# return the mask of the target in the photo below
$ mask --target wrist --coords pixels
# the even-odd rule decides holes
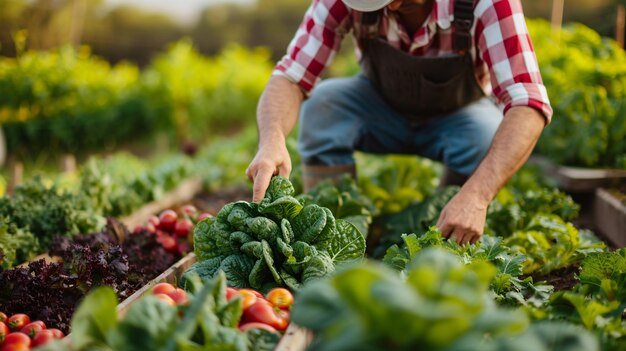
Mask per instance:
[[[481,181],[472,181],[471,177],[462,188],[460,192],[463,196],[468,197],[473,204],[478,206],[482,208],[487,208],[497,193],[497,190],[493,190],[491,186],[486,186],[488,183]]]
[[[286,137],[281,131],[277,131],[270,132],[260,133],[259,138],[259,149],[267,147],[272,147],[279,144],[286,144]]]

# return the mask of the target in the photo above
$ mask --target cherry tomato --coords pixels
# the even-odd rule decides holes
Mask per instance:
[[[6,314],[2,312],[0,312],[0,322],[5,322],[7,319],[8,318]]]
[[[226,297],[227,301],[229,301],[237,296],[238,296],[238,290],[234,288],[230,287],[227,287],[226,290]]]
[[[4,322],[0,322],[0,344],[1,346],[3,342],[5,337],[11,332]]]
[[[175,235],[179,237],[183,237],[183,238],[188,236],[194,225],[193,224],[189,219],[181,219],[176,222],[174,231]]]
[[[254,322],[258,322],[267,324],[281,331],[286,329],[289,323],[289,314],[285,311],[273,307],[269,302],[258,301],[248,308],[244,313],[245,323]]]
[[[158,227],[160,223],[159,217],[153,215],[149,217],[148,222],[148,223],[153,225],[154,227]]]
[[[176,253],[178,249],[178,246],[175,239],[168,235],[166,234],[158,237],[157,240],[162,246],[165,250],[167,252],[172,253]]]
[[[176,306],[176,302],[169,296],[165,294],[155,294],[154,296],[164,301],[173,306]]]
[[[146,231],[150,233],[155,234],[157,231],[156,227],[153,224],[149,223],[145,226]]]
[[[157,284],[152,288],[153,295],[154,294],[166,294],[177,289],[176,288],[171,284],[166,282],[162,282]]]
[[[50,330],[42,330],[36,334],[33,340],[33,347],[44,345],[53,340],[56,339],[54,332]]]
[[[212,215],[208,213],[204,212],[202,213],[200,213],[197,218],[197,222],[200,222],[208,218],[212,217]]]
[[[19,331],[27,335],[32,338],[39,332],[45,329],[46,329],[46,327],[43,321],[34,321],[24,326],[24,327]]]
[[[294,302],[294,298],[290,291],[284,288],[273,288],[267,295],[267,300],[273,305],[281,309],[285,309],[288,310],[292,306]]]
[[[132,233],[136,235],[140,234],[144,231],[144,227],[139,225],[136,225]]]
[[[182,241],[177,242],[177,253],[182,256],[183,256],[189,252],[191,251],[191,247],[189,243],[184,239],[180,240]]]
[[[26,334],[19,332],[13,332],[6,335],[6,336],[4,340],[3,347],[7,345],[19,344],[23,344],[27,346],[28,348],[31,344],[31,340]]]
[[[186,205],[184,205],[181,209],[182,213],[183,213],[189,216],[194,216],[197,212],[197,208],[194,206],[190,204]]]
[[[176,289],[165,294],[174,300],[177,305],[187,305],[189,302],[188,296],[185,290],[184,290],[180,288],[176,288]]]
[[[178,216],[175,211],[174,211],[170,209],[163,211],[159,216],[159,223],[158,228],[162,230],[167,230],[165,231],[171,232],[174,230]]]
[[[56,339],[61,339],[65,337],[64,333],[60,330],[55,328],[51,328],[46,330],[52,331]]]
[[[16,344],[3,344],[2,349],[1,347],[0,351],[26,351],[30,350],[30,347],[28,345],[20,343]]]
[[[254,294],[253,290],[249,289],[241,289],[237,292],[244,298],[242,299],[243,303],[243,310],[245,311],[250,307],[257,302],[258,298],[257,298],[256,294]]]
[[[30,319],[27,315],[23,314],[15,314],[8,318],[6,323],[8,327],[12,330],[19,330],[25,326],[26,324],[30,323]]]
[[[254,322],[249,322],[251,323],[247,323],[243,324],[239,327],[240,331],[244,332],[250,329],[262,329],[272,333],[278,333],[276,329],[264,323]]]

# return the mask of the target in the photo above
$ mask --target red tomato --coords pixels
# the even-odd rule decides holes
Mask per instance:
[[[256,303],[258,299],[256,295],[253,290],[249,289],[241,289],[237,292],[243,297],[243,310],[245,311],[250,307]]]
[[[165,234],[166,235],[158,236],[157,240],[162,246],[165,250],[167,252],[172,253],[176,253],[178,249],[178,246],[175,239],[169,235]]]
[[[292,306],[294,302],[294,298],[290,291],[284,288],[273,288],[267,295],[267,300],[273,305],[281,309],[288,309]]]
[[[197,218],[197,222],[200,222],[208,218],[212,217],[212,215],[208,213],[204,212],[202,213],[200,213]]]
[[[2,312],[0,312],[0,322],[5,322],[7,319],[8,318],[6,314]]]
[[[190,204],[186,205],[184,205],[181,209],[181,211],[185,214],[189,216],[194,216],[197,212],[197,211],[196,207]]]
[[[16,344],[3,344],[2,349],[1,347],[0,351],[26,351],[30,350],[30,347],[28,345],[20,343]]]
[[[0,322],[0,345],[2,345],[2,343],[4,340],[5,336],[9,334],[10,332],[9,328],[8,328],[4,322]]]
[[[27,335],[32,338],[39,332],[45,329],[46,329],[46,327],[43,321],[36,321],[28,324],[21,328],[20,332],[21,332]]]
[[[176,289],[165,294],[167,295],[175,301],[177,305],[187,305],[189,302],[188,296],[185,290],[184,290],[180,288],[176,288]]]
[[[153,225],[154,227],[158,227],[160,223],[159,217],[153,215],[149,217],[148,222],[148,223]]]
[[[30,323],[30,319],[27,315],[23,314],[15,314],[8,318],[6,323],[8,327],[12,330],[19,330],[25,326],[26,324]]]
[[[142,233],[144,229],[145,228],[139,225],[136,225],[132,233],[136,235]]]
[[[163,211],[159,216],[159,220],[160,222],[158,226],[159,229],[164,230],[171,232],[174,230],[178,216],[175,211],[174,211],[170,209]]]
[[[164,301],[173,306],[176,306],[176,302],[169,296],[165,294],[155,294],[154,296]]]
[[[153,224],[149,223],[145,226],[146,231],[153,234],[157,232],[157,230],[155,226]]]
[[[234,288],[230,287],[227,287],[226,290],[226,297],[227,301],[229,301],[235,297],[238,296],[238,290]]]
[[[174,231],[175,235],[179,237],[183,237],[183,238],[188,236],[194,225],[193,224],[189,219],[181,219],[176,222]]]
[[[166,294],[172,291],[176,290],[176,287],[169,283],[165,282],[161,282],[161,283],[156,284],[152,289],[153,294]]]
[[[250,329],[263,329],[269,332],[274,333],[278,333],[276,329],[266,324],[262,323],[254,322],[249,322],[251,323],[247,323],[243,324],[239,327],[240,331],[244,332]]]
[[[64,333],[60,330],[55,328],[47,329],[47,330],[52,331],[56,339],[61,339],[65,337]]]
[[[26,334],[19,332],[13,332],[6,335],[6,336],[4,340],[3,347],[7,345],[19,344],[23,344],[27,346],[28,348],[31,344],[31,340]]]
[[[278,330],[282,331],[286,329],[289,323],[289,313],[273,307],[270,303],[258,301],[247,309],[244,314],[245,316],[245,323],[252,322],[258,322],[267,324]]]
[[[177,243],[177,253],[182,256],[186,255],[187,253],[191,251],[191,247],[189,243],[185,240],[184,239]]]
[[[56,339],[54,332],[50,330],[43,330],[39,332],[38,332],[34,338],[33,341],[33,347],[44,345],[53,340]]]

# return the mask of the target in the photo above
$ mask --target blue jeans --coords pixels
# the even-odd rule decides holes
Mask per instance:
[[[412,126],[406,118],[396,112],[382,99],[368,79],[361,75],[352,77],[327,79],[318,85],[309,99],[304,102],[300,112],[300,122],[298,140],[298,148],[305,165],[354,165],[353,151],[357,150],[369,153],[385,154],[389,153],[418,155],[442,162],[454,171],[463,175],[470,175],[476,168],[487,152],[503,116],[501,110],[487,97],[449,114],[440,116],[419,126]]]

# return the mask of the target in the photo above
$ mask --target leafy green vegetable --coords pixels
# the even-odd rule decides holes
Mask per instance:
[[[340,178],[336,185],[329,181],[322,182],[309,192],[298,196],[298,200],[304,204],[316,204],[322,207],[326,207],[331,211],[335,218],[341,218],[355,225],[363,235],[367,236],[371,222],[372,224],[372,217],[377,215],[379,211],[367,197],[361,192],[356,183],[348,174]]]
[[[32,233],[26,229],[17,227],[10,219],[0,216],[0,270],[10,268],[17,264],[24,262],[32,258],[41,251],[39,243]]]
[[[538,350],[550,350],[549,345],[558,345],[572,338],[572,334],[550,329],[556,334],[550,339],[536,329],[528,329],[529,321],[522,311],[499,308],[492,301],[488,287],[497,270],[488,262],[478,260],[468,264],[463,263],[460,257],[440,248],[428,248],[417,253],[402,276],[383,266],[371,262],[344,268],[327,279],[312,283],[300,291],[292,312],[293,322],[314,331],[316,338],[309,349],[314,350],[412,350],[417,349],[440,350],[474,350],[478,349],[499,350],[522,350],[525,345],[539,345]],[[573,328],[581,334],[578,344],[586,346],[591,345],[590,350],[597,350],[593,337],[584,331]],[[534,343],[524,344],[532,339]],[[579,347],[571,350],[584,350]]]
[[[442,189],[438,189],[432,196],[426,198],[424,201],[410,205],[401,212],[386,216],[380,218],[380,224],[383,229],[383,233],[379,239],[377,246],[373,250],[371,255],[375,258],[382,258],[388,248],[394,244],[401,244],[401,234],[406,233],[423,233],[428,231],[429,227],[435,225],[443,208],[456,194],[460,188],[455,186],[451,186]]]
[[[259,204],[240,201],[225,205],[215,218],[209,218],[197,225],[194,230],[195,251],[199,261],[190,268],[189,272],[194,272],[203,277],[212,277],[220,270],[225,272],[230,285],[242,288],[251,287],[258,290],[266,291],[277,286],[286,286],[297,290],[302,284],[325,276],[333,271],[337,263],[363,258],[365,247],[365,238],[354,225],[341,219],[336,219],[328,208],[312,204],[303,205],[293,196],[294,190],[290,182],[283,177],[273,177],[265,197]]]
[[[461,261],[468,264],[472,262],[489,262],[499,269],[489,285],[495,294],[495,301],[515,305],[527,305],[530,301],[533,306],[539,307],[544,305],[553,289],[551,285],[533,284],[532,277],[522,278],[524,264],[526,257],[522,255],[518,255],[508,247],[502,244],[502,238],[483,235],[478,243],[467,246],[460,246],[455,242],[444,239],[435,227],[431,227],[427,232],[419,237],[414,234],[400,236],[404,242],[401,246],[394,245],[388,249],[383,262],[395,269],[401,271],[405,270],[409,262],[423,250],[432,247],[437,247],[459,256]]]
[[[226,279],[223,273],[217,275],[214,279],[202,282],[197,275],[190,275],[187,280],[190,291],[190,305],[180,310],[151,295],[142,298],[131,306],[127,314],[118,322],[116,313],[117,299],[110,287],[103,287],[93,290],[80,306],[72,321],[72,334],[64,342],[47,344],[42,350],[47,351],[80,351],[101,350],[132,351],[147,350],[164,351],[187,350],[228,350],[237,351],[260,350],[273,350],[278,342],[278,335],[263,331],[255,331],[241,332],[236,328],[244,311],[239,298],[226,301]]]

